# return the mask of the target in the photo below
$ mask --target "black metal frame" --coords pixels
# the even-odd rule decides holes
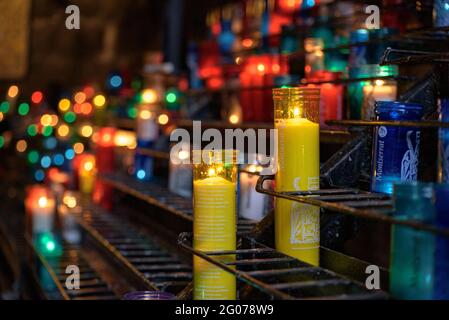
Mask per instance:
[[[388,297],[384,291],[368,291],[361,283],[341,276],[331,271],[319,267],[315,267],[291,257],[285,255],[256,241],[252,238],[244,237],[239,241],[239,249],[228,251],[219,251],[207,252],[194,249],[191,243],[192,233],[183,233],[178,237],[178,242],[181,247],[195,255],[236,276],[240,280],[272,298],[289,300],[296,299],[324,299],[328,300],[384,299]],[[224,255],[236,255],[236,262],[226,262],[220,261],[219,257]],[[270,284],[269,277],[281,277],[277,280],[287,275],[285,282]],[[330,287],[339,288],[339,293],[333,294]],[[351,289],[358,293],[350,293]],[[247,271],[243,269],[251,269]]]
[[[298,191],[288,192],[279,192],[268,190],[263,187],[264,182],[270,180],[274,180],[274,176],[261,176],[257,183],[256,190],[261,193],[276,197],[316,206],[334,212],[371,220],[378,221],[394,225],[400,225],[410,227],[419,230],[427,231],[432,233],[449,237],[449,229],[435,226],[412,220],[401,220],[390,216],[393,210],[393,203],[390,196],[384,194],[372,193],[355,189],[327,189],[316,191],[308,191],[302,192]]]

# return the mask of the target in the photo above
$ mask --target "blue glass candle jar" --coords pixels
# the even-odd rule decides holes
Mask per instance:
[[[440,181],[444,183],[449,183],[449,129],[447,128],[440,129],[439,148],[439,157],[440,161],[439,171]],[[440,104],[440,118],[442,122],[449,122],[449,98],[444,98],[446,99],[441,99]]]
[[[351,67],[360,67],[364,65],[368,64],[367,56],[368,52],[366,43],[369,39],[369,31],[366,29],[358,29],[350,33],[350,42],[352,45],[350,52],[349,63]]]
[[[449,300],[449,237],[438,236],[436,240],[435,265],[435,288],[434,299],[443,300]],[[449,184],[444,184],[435,186],[436,216],[436,223],[438,227],[445,228],[449,228]]]
[[[379,126],[374,131],[373,141],[371,191],[381,193],[392,194],[394,183],[403,181],[416,181],[418,177],[419,151],[421,131],[417,128],[407,127]],[[424,114],[424,109],[422,105],[410,103],[392,102],[381,101],[376,103],[375,113],[378,121],[416,121],[421,119]]]
[[[434,263],[435,239],[434,235],[428,232],[414,229],[406,226],[394,225],[392,229],[390,260],[390,292],[393,297],[397,299],[417,299],[421,300],[433,298],[434,276]],[[394,194],[395,218],[403,220],[414,220],[429,224],[434,223],[435,217],[433,185],[415,182],[395,184]]]
[[[435,0],[434,3],[434,15],[435,19],[434,23],[435,27],[442,27],[449,26],[449,0]]]

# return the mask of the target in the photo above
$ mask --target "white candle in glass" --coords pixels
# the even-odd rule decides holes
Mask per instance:
[[[36,203],[32,206],[31,210],[32,218],[32,229],[34,234],[44,233],[47,232],[51,232],[53,228],[55,212],[55,201],[53,198],[43,195],[38,198]]]

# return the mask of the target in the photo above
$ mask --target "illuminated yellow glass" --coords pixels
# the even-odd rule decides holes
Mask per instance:
[[[319,140],[320,133],[319,120],[320,88],[309,88],[299,87],[297,88],[282,88],[273,90],[275,122],[275,127],[278,131],[278,170],[276,174],[276,191],[296,191],[319,190],[320,163]],[[277,249],[286,254],[313,265],[319,265],[320,211],[317,207],[277,198],[275,212],[275,240]]]
[[[237,152],[233,150],[219,151],[193,151],[194,172],[194,248],[205,252],[210,251],[236,250],[236,196],[237,174]],[[198,257],[194,257],[194,300],[236,300],[236,277]],[[214,256],[214,258],[227,262],[235,261],[235,255],[228,255],[224,256]],[[195,164],[198,159],[202,159],[199,163]]]

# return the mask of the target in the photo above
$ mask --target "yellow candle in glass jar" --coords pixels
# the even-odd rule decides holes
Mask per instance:
[[[203,252],[236,250],[236,164],[216,163],[212,158],[210,163],[203,163],[194,167],[194,248]],[[196,256],[194,256],[194,300],[236,300],[236,280],[235,276]],[[230,262],[236,259],[234,255],[214,256],[215,259],[220,259],[225,262]]]
[[[287,89],[275,89],[274,93],[275,107],[275,126],[278,131],[278,170],[276,174],[276,192],[318,190],[319,186],[320,160],[319,143],[319,89],[313,88],[289,88]],[[277,249],[286,254],[313,265],[319,265],[320,220],[320,208],[279,198],[276,200],[275,215],[275,240]]]

